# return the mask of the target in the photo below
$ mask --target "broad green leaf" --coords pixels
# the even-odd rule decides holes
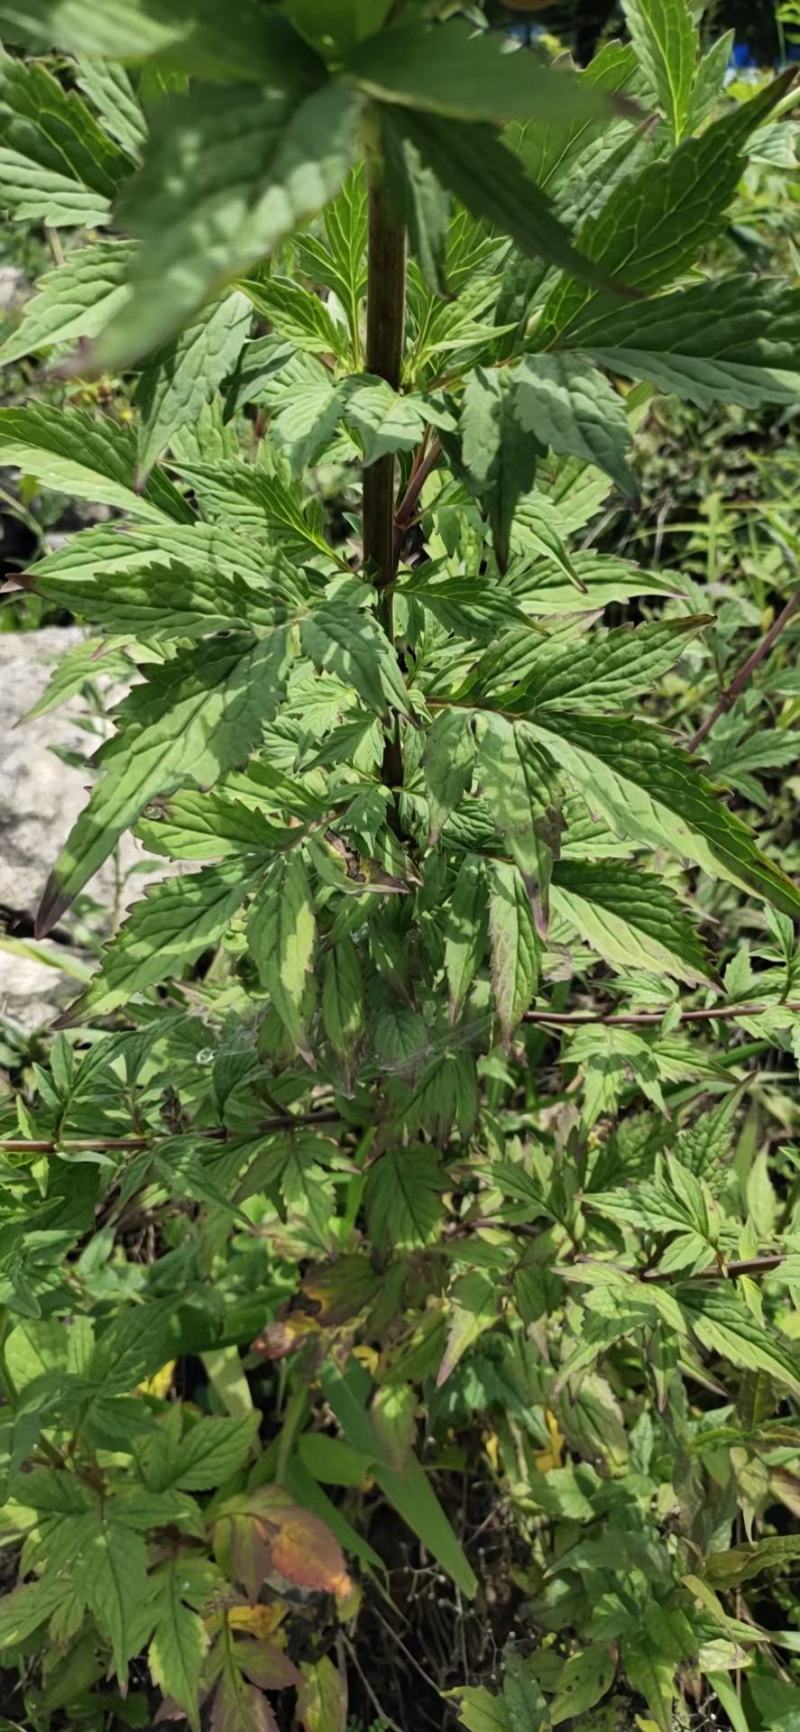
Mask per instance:
[[[148,1483],[159,1489],[174,1485],[186,1491],[207,1490],[220,1485],[245,1463],[252,1449],[258,1430],[258,1413],[250,1412],[236,1418],[203,1417],[188,1427],[179,1443],[165,1455],[164,1470],[155,1479],[151,1470],[147,1475]]]
[[[800,1555],[800,1535],[782,1535],[736,1545],[723,1552],[711,1552],[706,1556],[703,1566],[703,1579],[722,1589],[734,1588],[770,1568],[780,1568],[794,1562]]]
[[[255,0],[238,0],[235,14],[221,15],[215,0],[99,0],[89,13],[81,0],[4,0],[0,8],[0,31],[7,40],[47,51],[54,46],[71,54],[133,62],[154,57],[209,78],[241,78],[267,82],[278,72],[286,55],[299,56],[301,44],[282,18],[266,14]]]
[[[540,443],[558,453],[582,458],[607,471],[626,495],[635,496],[636,484],[628,462],[632,435],[623,402],[602,374],[581,358],[537,353],[524,359],[512,375],[515,414],[520,426]]]
[[[259,736],[262,723],[278,704],[287,651],[282,632],[257,642],[232,636],[219,638],[151,670],[148,684],[134,688],[117,712],[126,725],[103,756],[103,773],[72,831],[45,888],[37,918],[37,934],[47,933],[114,847],[118,838],[156,794],[170,794],[181,786],[202,786],[213,781],[223,770],[243,761]]]
[[[318,669],[326,669],[354,688],[366,704],[380,715],[386,715],[392,708],[407,716],[410,710],[408,694],[394,650],[374,615],[361,609],[343,597],[336,596],[320,603],[301,625],[301,648]]]
[[[325,1031],[335,1051],[344,1058],[353,1052],[363,1032],[364,1024],[364,998],[362,974],[357,950],[351,939],[345,936],[334,942],[326,955],[322,989],[322,1012]]]
[[[383,1494],[462,1591],[471,1598],[477,1590],[476,1578],[426,1473],[413,1455],[408,1461],[402,1474],[397,1473],[386,1457],[377,1434],[364,1407],[357,1399],[348,1381],[329,1359],[319,1374],[321,1386],[347,1441],[354,1447],[376,1458],[373,1475]]]
[[[55,225],[90,227],[107,220],[110,203],[132,167],[127,157],[98,124],[77,91],[66,91],[45,65],[5,56],[0,61],[0,174],[3,203],[18,220],[43,220]]]
[[[307,353],[341,355],[344,329],[333,317],[327,306],[319,297],[287,277],[273,276],[260,279],[241,278],[239,285],[259,314],[269,320],[274,331]]]
[[[348,428],[357,438],[363,451],[365,464],[369,465],[385,454],[414,448],[421,440],[426,428],[426,406],[420,398],[398,393],[384,380],[365,374],[353,383],[348,381],[343,397],[343,417]],[[431,409],[430,419],[437,419]]]
[[[238,360],[247,337],[252,316],[249,298],[238,290],[205,307],[185,328],[166,354],[156,356],[141,375],[136,395],[136,403],[139,413],[138,462],[140,474],[147,474],[155,461],[170,444],[174,434],[186,425],[191,425]]]
[[[671,130],[674,142],[679,144],[687,128],[694,81],[697,50],[697,38],[688,0],[622,0],[629,31],[641,65]]]
[[[630,308],[608,310],[601,320],[589,316],[578,325],[571,339],[611,370],[635,378],[650,380],[662,389],[704,406],[721,401],[757,407],[766,402],[796,402],[800,396],[800,364],[797,359],[800,338],[800,291],[779,284],[742,278],[703,282]]]
[[[521,428],[530,426],[520,413],[521,399],[512,376],[504,371],[478,369],[468,375],[461,414],[462,458],[471,484],[489,519],[496,558],[501,571],[505,571],[509,558],[511,528],[518,500],[532,488],[536,467],[537,441],[521,437]]]
[[[513,1032],[535,995],[539,971],[539,948],[529,896],[523,877],[515,866],[492,861],[487,868],[489,880],[489,937],[492,984],[497,1011],[504,1039],[508,1043]]]
[[[262,983],[295,1045],[302,1050],[305,1040],[304,1008],[309,982],[308,978],[316,940],[316,928],[312,893],[305,867],[299,853],[275,861],[269,868],[258,889],[248,921],[248,943]]]
[[[84,1599],[101,1630],[110,1640],[117,1677],[124,1686],[127,1676],[127,1666],[140,1645],[142,1610],[148,1594],[146,1547],[143,1538],[116,1516],[113,1504],[98,1504],[92,1528],[85,1533],[71,1560],[71,1570],[78,1593]]]
[[[638,596],[655,595],[674,596],[681,593],[677,580],[645,570],[612,555],[598,555],[589,551],[571,556],[572,571],[583,587],[579,591],[553,564],[544,562],[539,555],[532,566],[529,553],[518,573],[516,559],[509,578],[511,592],[528,614],[572,614],[602,609],[611,601],[626,601]],[[524,504],[519,513],[520,533],[512,532],[512,553],[524,557],[526,550],[522,520],[524,513]]]
[[[445,1349],[436,1377],[436,1387],[442,1387],[463,1356],[486,1329],[490,1328],[498,1317],[498,1299],[495,1282],[478,1271],[473,1271],[456,1282],[449,1297],[451,1304]]]
[[[300,610],[305,598],[297,591],[291,566],[280,554],[265,555],[260,589],[249,586],[233,572],[215,570],[213,560],[203,561],[200,548],[196,561],[191,541],[186,545],[187,563],[168,563],[163,559],[151,569],[137,569],[135,560],[122,558],[92,567],[91,557],[84,563],[76,554],[72,567],[68,558],[48,559],[30,570],[28,585],[51,602],[120,634],[135,635],[136,639],[202,637],[219,631],[266,630]]]
[[[180,523],[154,520],[143,524],[108,524],[81,531],[29,569],[31,582],[53,578],[75,584],[72,594],[89,597],[108,583],[113,590],[122,576],[149,579],[158,568],[168,568],[175,564],[189,568],[198,582],[208,585],[219,576],[243,578],[254,591],[262,587],[265,570],[279,569],[284,577],[294,568],[253,528],[232,538],[229,527],[195,521]],[[88,611],[84,604],[75,603],[79,611]]]
[[[656,729],[607,717],[586,718],[546,709],[530,725],[557,758],[561,769],[586,796],[593,811],[599,810],[619,833],[651,848],[663,846],[680,857],[694,861],[713,877],[720,874],[797,918],[800,913],[800,894],[788,877],[759,851],[747,826],[723,804],[712,784],[698,771],[689,755],[670,743]]]
[[[451,1020],[455,1023],[460,1015],[470,987],[484,954],[487,935],[487,887],[483,864],[477,856],[467,855],[460,866],[446,915],[444,933],[444,962],[449,991]]]
[[[695,1336],[702,1346],[744,1370],[763,1370],[796,1394],[800,1393],[800,1368],[787,1340],[774,1328],[770,1329],[758,1321],[742,1299],[733,1292],[699,1287],[683,1290],[680,1296],[683,1310]]]
[[[323,1655],[318,1661],[301,1663],[301,1680],[298,1686],[297,1701],[297,1716],[305,1732],[344,1732],[347,1720],[348,1694],[346,1677],[327,1655]]]
[[[532,640],[527,657],[527,666],[519,686],[504,691],[502,670],[491,681],[492,698],[503,708],[534,715],[548,705],[584,712],[621,706],[640,694],[652,691],[657,681],[674,666],[687,642],[714,619],[710,614],[655,621],[637,628],[621,627],[585,634],[577,640]]]
[[[113,62],[85,58],[79,60],[76,75],[79,86],[89,97],[100,118],[104,128],[122,147],[134,163],[139,161],[147,136],[147,122],[130,76],[124,66]]]
[[[305,61],[298,68],[292,54],[268,89],[245,85],[217,90],[204,87],[158,106],[143,167],[126,201],[125,224],[142,243],[130,278],[131,298],[98,338],[93,358],[98,369],[116,368],[146,354],[169,338],[223,284],[243,275],[338,192],[354,156],[357,112],[351,92],[333,81],[309,95]]]
[[[402,138],[407,138],[441,181],[475,215],[510,235],[523,252],[573,273],[576,278],[606,289],[609,275],[590,262],[574,247],[569,233],[554,214],[549,199],[526,174],[517,157],[500,142],[492,128],[475,122],[455,121],[432,114],[407,110],[390,121]]]
[[[149,888],[136,904],[104,954],[99,974],[95,976],[88,990],[69,1013],[70,1021],[88,1016],[105,1015],[141,991],[171,976],[178,977],[185,967],[219,943],[252,884],[253,865],[248,876],[246,865],[233,861],[217,866],[210,866],[193,875],[169,879]]]
[[[8,465],[17,467],[47,487],[94,503],[111,505],[147,521],[186,520],[192,515],[181,496],[161,472],[154,472],[141,493],[136,491],[136,440],[131,428],[77,409],[58,410],[42,404],[29,407],[0,409],[0,459]]]
[[[157,1624],[148,1651],[148,1665],[153,1683],[182,1709],[194,1731],[199,1728],[198,1687],[200,1668],[209,1644],[209,1639],[201,1617],[187,1600],[187,1590],[191,1596],[191,1575],[187,1580],[184,1559],[174,1555],[149,1578],[156,1595]]]
[[[417,22],[371,36],[351,57],[348,70],[366,92],[381,101],[462,120],[490,121],[499,125],[536,116],[584,119],[603,118],[614,113],[612,103],[603,91],[579,80],[563,68],[546,68],[530,54],[507,52],[500,37],[454,21],[427,28]]]
[[[476,759],[477,745],[474,729],[474,715],[469,709],[447,708],[436,716],[428,734],[423,760],[429,815],[429,845],[433,846],[439,838],[445,821],[459,804],[472,783]]]
[[[577,120],[561,114],[545,120],[533,119],[521,132],[516,148],[530,177],[543,188],[558,185],[571,174],[598,137],[617,139],[626,135],[626,127],[620,122],[611,125],[595,120]],[[631,46],[613,40],[603,44],[587,67],[576,74],[579,82],[605,92],[610,96],[627,91],[638,79],[637,57]]]
[[[39,280],[36,293],[25,305],[20,323],[0,348],[0,363],[6,364],[31,352],[96,336],[125,296],[125,285],[133,250],[129,242],[105,240],[71,251],[63,264],[45,273]]]
[[[674,1676],[679,1655],[672,1659],[667,1658],[661,1648],[657,1647],[649,1633],[643,1629],[641,1633],[625,1639],[623,1652],[625,1668],[629,1682],[644,1698],[659,1732],[673,1732],[673,1717],[672,1708],[675,1692]]]
[[[621,969],[635,968],[668,973],[695,985],[711,973],[711,962],[688,916],[671,888],[655,875],[610,861],[597,865],[565,859],[556,865],[551,891],[553,908],[603,959]]]
[[[549,1706],[549,1722],[554,1726],[573,1716],[581,1715],[591,1708],[605,1695],[614,1679],[615,1661],[607,1646],[598,1644],[588,1646],[572,1654],[566,1661],[559,1675],[557,1691]]]
[[[446,271],[449,213],[449,198],[433,172],[425,166],[418,150],[409,140],[401,138],[391,127],[382,128],[382,143],[387,193],[391,208],[397,212],[407,231],[409,246],[420,267],[425,281],[435,294],[448,295]]]
[[[341,53],[347,53],[361,40],[380,30],[391,4],[391,0],[285,0],[284,10],[294,26],[319,52],[329,52],[333,44]],[[313,1728],[310,1732],[327,1732],[327,1728]]]
[[[637,174],[621,179],[597,214],[587,217],[575,239],[581,255],[610,276],[620,273],[628,287],[650,293],[671,281],[692,263],[700,249],[718,233],[744,167],[743,150],[750,132],[761,123],[788,88],[784,74],[752,98],[711,124],[699,138],[687,139],[668,159],[651,161]],[[563,279],[546,301],[536,333],[537,348],[566,347],[564,338],[592,300],[591,291],[580,282]]]
[[[0,1598],[0,1649],[19,1646],[41,1626],[74,1591],[71,1586],[53,1572],[34,1579]]]
[[[371,1236],[380,1249],[415,1249],[431,1244],[438,1236],[443,1212],[441,1199],[442,1177],[434,1150],[413,1145],[385,1153],[369,1170],[365,1194],[365,1203]]]
[[[556,763],[524,721],[515,722],[506,717],[485,711],[478,714],[475,725],[478,742],[477,784],[522,876],[528,894],[532,899],[538,926],[545,931],[552,864],[559,848],[561,788]]]
[[[237,460],[220,460],[215,463],[175,463],[180,472],[196,489],[202,501],[205,514],[228,524],[237,523],[254,530],[268,530],[307,559],[309,548],[324,555],[333,563],[338,563],[324,534],[320,517],[305,502],[296,486],[288,485],[278,476]]]

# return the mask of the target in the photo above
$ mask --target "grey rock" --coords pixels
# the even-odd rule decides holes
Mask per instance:
[[[49,871],[87,799],[91,774],[61,762],[54,748],[68,750],[87,760],[100,740],[80,726],[79,718],[87,713],[80,698],[31,721],[19,721],[41,696],[56,660],[82,639],[80,627],[0,635],[0,737],[5,745],[0,763],[0,904],[19,915],[33,915]],[[55,1009],[74,998],[79,989],[75,981],[49,966],[0,951],[0,1014],[27,1031],[51,1022]],[[148,855],[132,839],[126,839],[121,865],[125,878],[122,907],[140,896],[149,878],[163,876],[165,864]],[[109,913],[118,897],[114,864],[109,860],[86,889],[97,909],[87,911],[90,923],[100,934],[109,928]],[[152,864],[152,871],[142,873],[144,863]],[[132,880],[127,878],[132,866],[137,868]],[[88,953],[74,952],[87,961]]]

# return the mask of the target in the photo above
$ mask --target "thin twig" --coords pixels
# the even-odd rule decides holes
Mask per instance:
[[[673,1007],[669,1005],[660,1010],[609,1014],[597,1011],[555,1012],[532,1010],[525,1013],[523,1022],[560,1027],[574,1027],[595,1023],[604,1025],[629,1027],[646,1026],[658,1026]],[[680,1010],[680,1022],[702,1022],[716,1020],[731,1020],[767,1014],[771,1011],[783,1009],[800,1014],[800,1002],[789,1001],[776,1004],[740,1004]]]
[[[118,1138],[76,1138],[66,1137],[54,1140],[33,1140],[13,1139],[0,1141],[0,1153],[54,1154],[59,1152],[106,1151],[133,1151],[155,1146],[164,1141],[171,1141],[179,1132]],[[277,1130],[342,1122],[342,1115],[334,1109],[305,1114],[282,1114],[261,1120],[253,1127],[255,1132],[265,1134]],[[223,1142],[230,1140],[233,1134],[227,1127],[193,1129],[186,1134],[205,1140]]]
[[[690,1280],[717,1281],[731,1280],[746,1275],[763,1275],[775,1270],[783,1264],[788,1254],[784,1252],[764,1253],[751,1259],[718,1262],[688,1276],[685,1270],[663,1270],[647,1268],[630,1268],[589,1255],[579,1255],[574,1261],[574,1265],[585,1265],[614,1270],[623,1275],[648,1283],[665,1283]]]
[[[688,751],[695,752],[723,714],[727,713],[745,688],[755,670],[770,652],[782,632],[800,608],[800,586],[793,594],[760,642],[740,667],[726,690],[722,692],[713,708],[688,742]]]
[[[434,439],[427,451],[422,447],[414,463],[406,490],[396,509],[394,523],[394,552],[395,564],[399,559],[404,539],[415,518],[421,493],[426,481],[437,465],[442,451],[438,439]]]
[[[379,1700],[360,1665],[354,1645],[343,1635],[341,1640],[357,1675],[373,1708],[379,1717],[379,1721],[393,1732],[403,1732],[403,1728],[389,1715]]]

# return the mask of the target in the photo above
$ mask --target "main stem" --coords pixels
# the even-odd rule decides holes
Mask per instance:
[[[367,297],[367,371],[383,379],[396,391],[401,383],[404,336],[406,234],[387,207],[385,192],[374,172],[369,191],[368,284]],[[364,561],[380,594],[378,616],[388,639],[394,643],[394,615],[392,587],[396,573],[395,532],[395,457],[390,453],[365,468],[363,486],[363,525]],[[383,781],[397,791],[403,783],[403,762],[399,718],[395,718],[391,732],[387,733],[383,763]]]

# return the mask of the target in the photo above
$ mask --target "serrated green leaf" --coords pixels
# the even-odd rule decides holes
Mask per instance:
[[[580,357],[539,354],[526,357],[512,373],[515,413],[521,427],[558,454],[580,457],[607,471],[627,497],[635,496],[636,484],[627,459],[631,444],[631,430],[622,400],[602,374]]]
[[[710,614],[651,622],[634,630],[628,627],[612,628],[574,640],[532,640],[527,665],[517,688],[503,692],[500,678],[493,678],[492,687],[498,706],[524,713],[548,705],[593,711],[597,705],[617,706],[654,687],[656,681],[673,667],[688,640],[714,619]]]
[[[326,957],[322,991],[322,1011],[325,1030],[335,1051],[342,1056],[348,1056],[357,1044],[364,1028],[364,999],[362,975],[357,949],[350,938],[343,937],[332,944]]]
[[[461,1013],[470,986],[484,954],[488,928],[488,893],[483,863],[475,855],[467,855],[460,866],[445,919],[444,938],[444,962],[449,991],[451,1020],[455,1022]]]
[[[625,1638],[623,1650],[624,1665],[630,1683],[644,1698],[659,1732],[673,1732],[672,1706],[675,1692],[674,1675],[679,1654],[669,1660],[644,1630],[640,1635]]]
[[[796,359],[800,337],[800,290],[775,283],[738,277],[725,280],[703,282],[630,308],[608,310],[601,320],[589,316],[576,327],[572,340],[613,371],[635,378],[650,380],[659,387],[703,406],[717,402],[736,402],[755,408],[766,402],[796,402],[800,394],[800,365]]]
[[[788,88],[784,74],[753,97],[707,127],[700,137],[686,140],[668,159],[650,162],[637,174],[622,178],[597,214],[589,216],[579,230],[575,241],[580,253],[609,275],[621,272],[628,287],[650,293],[672,280],[692,263],[701,247],[719,231],[743,169],[743,149],[750,132],[759,125]],[[561,281],[546,302],[536,334],[538,348],[565,347],[565,337],[593,299],[589,290],[577,281]]]
[[[523,252],[573,273],[577,279],[607,288],[609,279],[574,247],[568,231],[553,213],[549,199],[525,173],[517,157],[499,141],[492,127],[473,122],[451,120],[434,114],[408,110],[392,116],[390,124],[419,151],[421,158],[432,168],[439,180],[465,204],[470,211],[511,236]]]
[[[274,331],[307,353],[342,355],[344,328],[334,320],[327,306],[319,297],[287,277],[273,276],[260,279],[241,278],[239,285],[259,314],[269,320]]]
[[[531,726],[558,757],[560,767],[588,797],[593,810],[599,810],[621,834],[651,847],[664,846],[675,854],[693,860],[713,875],[721,874],[787,913],[800,914],[800,894],[788,877],[759,851],[748,827],[724,806],[712,784],[699,773],[689,755],[669,743],[654,729],[607,717],[584,718],[545,710]]]
[[[220,1485],[242,1466],[250,1453],[258,1431],[259,1415],[254,1411],[235,1418],[217,1417],[203,1417],[187,1428],[181,1440],[167,1456],[167,1473],[159,1477],[159,1489],[165,1483],[189,1491],[210,1489]]]
[[[529,425],[520,414],[520,396],[513,377],[505,372],[478,368],[467,377],[461,413],[462,459],[473,488],[488,516],[498,565],[503,572],[508,565],[511,529],[518,500],[532,488],[536,468],[537,440],[521,438],[521,427]]]
[[[103,774],[75,825],[45,887],[37,918],[37,936],[45,935],[114,847],[117,839],[156,794],[170,794],[180,786],[201,786],[245,758],[259,735],[261,724],[278,704],[285,667],[286,643],[281,631],[257,642],[239,637],[220,638],[151,669],[148,684],[134,688],[118,711],[126,725],[105,757]]]
[[[423,761],[429,812],[429,845],[434,845],[448,816],[459,804],[472,782],[477,752],[473,712],[464,709],[450,708],[442,711],[436,716],[428,734]]]
[[[163,474],[155,471],[140,494],[135,489],[136,463],[136,440],[131,428],[77,409],[57,410],[45,404],[19,409],[0,409],[0,457],[5,464],[16,466],[46,486],[88,501],[114,506],[139,518],[157,522],[170,519],[185,520],[191,515],[185,501]]]
[[[47,561],[30,571],[30,586],[49,601],[116,633],[129,633],[141,640],[212,636],[217,631],[268,630],[286,619],[287,613],[299,611],[304,599],[297,587],[290,566],[278,555],[266,556],[261,587],[256,591],[235,574],[197,566],[188,548],[191,564],[161,562],[138,573],[122,560],[119,572],[103,567],[85,576],[86,567],[76,561],[77,569],[70,570],[68,560],[56,566]]]
[[[177,976],[204,951],[216,947],[245,898],[253,876],[253,864],[248,875],[246,864],[230,862],[151,886],[136,904],[103,956],[102,965],[86,993],[70,1011],[70,1021],[87,1016],[105,1015],[137,993],[171,976]]]
[[[301,647],[318,669],[326,669],[354,688],[366,704],[380,715],[386,715],[391,708],[409,715],[409,698],[394,650],[374,615],[355,606],[345,598],[337,596],[320,603],[301,625]]]
[[[516,867],[500,862],[491,862],[487,868],[489,879],[489,934],[492,986],[503,1036],[506,1043],[535,995],[539,971],[539,948],[529,896],[522,875]]]
[[[42,51],[56,47],[69,53],[133,62],[154,57],[210,78],[246,78],[259,83],[279,71],[284,54],[297,54],[301,45],[282,19],[266,15],[255,0],[240,0],[235,14],[222,17],[214,0],[99,0],[89,16],[81,0],[5,0],[0,9],[0,31],[9,42],[29,44]]]
[[[688,0],[622,0],[629,31],[641,65],[671,130],[674,142],[678,145],[687,129],[694,81],[697,50],[697,39]]]
[[[431,1149],[412,1146],[385,1153],[369,1170],[365,1195],[365,1203],[371,1236],[381,1249],[415,1249],[431,1244],[437,1237],[443,1213],[441,1198],[442,1178],[435,1152]]]
[[[800,1371],[786,1339],[775,1329],[770,1330],[756,1319],[743,1301],[732,1293],[698,1287],[681,1292],[681,1305],[695,1335],[700,1344],[743,1370],[763,1370],[796,1393],[800,1393]]]
[[[144,164],[125,205],[125,223],[142,244],[130,280],[131,298],[98,338],[94,359],[98,369],[116,368],[150,352],[177,331],[215,289],[241,276],[338,191],[350,167],[355,149],[356,109],[351,91],[333,80],[310,95],[305,55],[297,62],[293,50],[281,61],[280,72],[267,90],[250,85],[221,89],[201,88],[159,106]]]
[[[7,364],[31,352],[96,336],[123,299],[133,248],[128,241],[103,240],[71,251],[63,264],[47,272],[39,279],[36,292],[26,304],[19,325],[0,347],[0,363]]]
[[[545,931],[553,860],[559,849],[561,787],[555,760],[542,746],[525,721],[515,722],[508,717],[479,711],[475,725],[478,742],[477,777],[479,788],[522,876],[528,895],[532,898],[538,925]]]
[[[784,1535],[771,1537],[734,1546],[723,1552],[712,1552],[705,1558],[703,1566],[703,1578],[717,1587],[729,1589],[753,1578],[769,1568],[780,1568],[795,1561],[800,1555],[800,1535]]]
[[[139,1648],[143,1604],[147,1602],[147,1554],[143,1538],[114,1516],[113,1507],[98,1505],[92,1528],[84,1534],[71,1560],[71,1570],[78,1593],[86,1602],[102,1632],[107,1636],[111,1644],[116,1674],[122,1685],[126,1683],[128,1663]]]
[[[54,225],[89,227],[104,222],[121,182],[128,176],[132,164],[100,126],[76,90],[67,91],[43,64],[6,55],[0,61],[0,172],[3,203],[18,220],[43,220]]]
[[[201,1617],[186,1600],[187,1585],[184,1559],[173,1556],[150,1578],[155,1594],[156,1629],[148,1648],[148,1666],[152,1680],[161,1691],[181,1708],[195,1732],[199,1727],[198,1684],[201,1664],[209,1645],[209,1638]]]
[[[124,66],[108,61],[82,58],[78,60],[77,81],[97,111],[105,129],[122,147],[134,163],[139,161],[147,136],[147,122],[130,76]]]
[[[237,362],[248,334],[252,315],[248,297],[236,290],[207,306],[184,329],[166,354],[155,357],[141,375],[136,395],[136,405],[139,412],[138,461],[140,474],[147,474],[155,461],[171,443],[175,432],[195,422],[202,409]]]
[[[530,55],[505,52],[503,42],[488,32],[478,33],[464,23],[452,21],[428,29],[417,23],[370,35],[351,58],[349,70],[366,92],[381,101],[462,120],[486,120],[502,125],[511,120],[543,115],[560,120],[565,114],[578,119],[605,118],[614,111],[604,91],[580,81],[563,68],[545,68]]]
[[[710,961],[687,913],[670,887],[654,874],[609,861],[598,865],[565,859],[556,865],[551,890],[553,908],[605,960],[621,969],[640,968],[658,973],[664,971],[693,985],[710,976]]]
[[[615,1661],[607,1646],[591,1644],[567,1658],[559,1675],[556,1693],[549,1705],[549,1719],[552,1726],[558,1725],[564,1720],[583,1713],[594,1706],[606,1694],[614,1678]]]
[[[301,1050],[305,1040],[304,1004],[309,983],[308,979],[316,938],[313,896],[304,864],[299,853],[276,860],[268,869],[255,897],[248,923],[248,943],[262,983],[293,1041]]]

